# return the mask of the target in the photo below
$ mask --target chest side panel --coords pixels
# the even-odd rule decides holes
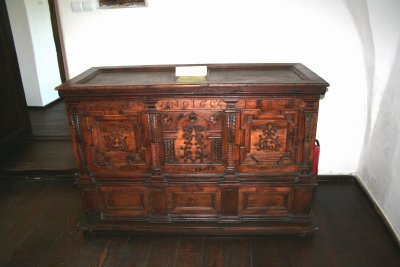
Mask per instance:
[[[150,163],[148,153],[148,143],[145,124],[144,109],[144,104],[140,101],[96,101],[94,102],[83,102],[78,105],[78,109],[83,116],[83,123],[86,154],[88,159],[88,167],[95,177],[106,176],[126,176],[148,172]]]
[[[237,106],[239,110],[240,122],[237,138],[237,143],[239,147],[239,151],[237,159],[238,165],[239,172],[275,172],[296,172],[300,169],[301,163],[302,138],[301,129],[301,110],[306,105],[301,99],[291,98],[264,98],[262,99],[248,99],[238,101]]]

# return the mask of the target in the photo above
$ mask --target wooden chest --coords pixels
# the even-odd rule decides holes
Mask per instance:
[[[229,234],[310,233],[318,228],[311,217],[310,207],[317,181],[311,171],[319,102],[320,97],[325,94],[328,84],[322,79],[301,64],[231,64],[227,65],[208,65],[208,75],[201,79],[176,79],[174,66],[118,67],[93,68],[57,88],[61,97],[66,100],[79,176],[76,183],[80,190],[86,218],[85,230],[112,230],[151,233]]]

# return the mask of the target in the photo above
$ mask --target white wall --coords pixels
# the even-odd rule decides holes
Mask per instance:
[[[93,12],[72,13],[69,0],[58,0],[70,78],[93,66],[189,63],[270,62],[301,62],[313,70],[331,84],[330,90],[321,104],[319,129],[317,135],[322,144],[322,152],[320,160],[320,174],[350,174],[356,171],[362,143],[366,117],[366,95],[364,91],[366,84],[363,49],[351,16],[342,0],[321,1],[317,0],[300,1],[292,0],[254,0],[250,1],[228,0],[206,0],[202,1],[176,0],[148,0],[148,7],[142,8],[100,9]]]
[[[58,68],[57,57],[52,32],[48,2],[47,0],[6,0],[12,30],[23,84],[26,98],[28,106],[43,106],[57,99],[58,95],[54,88],[60,84],[60,77]]]
[[[400,210],[397,206],[400,202],[400,40],[400,0],[333,0],[329,1],[309,0],[283,0],[279,1],[267,0],[206,0],[202,1],[188,0],[148,0],[148,8],[109,9],[83,13],[71,13],[69,0],[58,0],[64,37],[68,68],[72,77],[93,66],[190,63],[269,62],[301,62],[313,70],[331,84],[330,89],[320,105],[320,118],[317,136],[321,143],[320,174],[357,174],[361,182],[370,193],[400,237]]]
[[[368,109],[368,116],[371,121],[364,143],[364,148],[361,155],[358,175],[360,180],[370,193],[400,239],[400,137],[400,61],[400,2],[396,0],[365,0],[368,5],[374,51],[374,70],[373,85],[370,98],[372,107]]]

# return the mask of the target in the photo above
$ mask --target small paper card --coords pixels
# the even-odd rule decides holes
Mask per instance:
[[[176,67],[175,72],[175,76],[177,77],[177,81],[182,82],[201,82],[206,80],[207,74],[208,73],[207,66],[183,66],[179,67]]]

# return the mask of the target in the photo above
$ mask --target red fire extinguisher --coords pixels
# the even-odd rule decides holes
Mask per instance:
[[[315,176],[317,177],[318,173],[319,156],[320,154],[320,144],[318,140],[315,140],[314,152],[313,163],[312,171]]]

